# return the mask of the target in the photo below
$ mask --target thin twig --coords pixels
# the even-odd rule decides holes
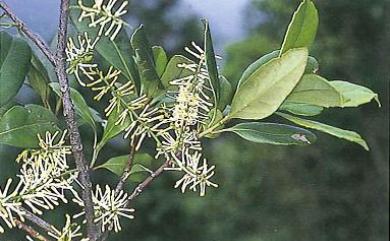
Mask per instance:
[[[47,223],[46,221],[39,217],[27,210],[22,207],[19,209],[24,213],[24,217],[28,220],[36,225],[48,233],[55,233],[56,231],[51,224]]]
[[[135,145],[131,145],[128,160],[122,174],[118,183],[116,187],[116,192],[119,192],[124,189],[123,188],[126,182],[130,175],[131,171],[131,169],[135,153]]]
[[[33,228],[31,226],[27,225],[24,223],[16,219],[14,220],[18,228],[25,231],[30,237],[36,239],[36,240],[45,241],[49,241],[48,239],[43,236]]]
[[[4,1],[0,0],[0,8],[2,8],[7,16],[11,19],[24,34],[34,42],[34,43],[42,52],[49,60],[54,67],[56,64],[56,60],[55,56],[51,51],[47,44],[36,34],[31,31],[22,20],[19,19],[8,6]]]
[[[170,165],[171,161],[169,160],[167,161],[166,161],[155,171],[136,187],[128,198],[127,203],[126,205],[129,206],[132,200],[141,194],[153,181],[154,180],[162,174],[166,168]],[[98,240],[100,241],[104,241],[108,238],[109,234],[109,231],[104,231],[106,232],[102,233],[99,232],[97,241]]]
[[[170,165],[171,161],[169,160],[167,160],[155,171],[149,176],[133,190],[132,194],[128,197],[128,206],[133,199],[141,194],[145,188],[147,188],[152,182],[155,179],[163,173],[166,168]]]
[[[89,168],[83,152],[83,147],[75,116],[75,112],[73,104],[71,100],[68,80],[65,66],[66,66],[65,56],[67,33],[67,27],[69,7],[69,0],[61,0],[60,13],[57,50],[56,54],[57,62],[55,68],[62,95],[63,106],[63,110],[69,132],[72,151],[79,174],[80,181],[83,186],[82,194],[82,198],[84,202],[86,216],[88,237],[90,241],[96,241],[96,226],[94,222],[94,206],[92,200],[92,184],[90,179]]]

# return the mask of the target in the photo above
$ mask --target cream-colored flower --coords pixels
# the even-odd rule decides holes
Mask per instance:
[[[128,194],[123,191],[117,192],[106,185],[104,191],[98,184],[95,191],[92,196],[93,204],[94,202],[95,218],[95,223],[99,223],[103,232],[107,230],[113,230],[117,232],[121,231],[120,218],[123,217],[130,219],[134,219],[134,216],[131,214],[136,210],[127,207],[128,203]],[[84,207],[84,203],[82,199],[77,195],[75,195],[74,202],[78,204],[82,207]],[[86,213],[82,212],[74,216],[75,218],[80,217]]]
[[[84,5],[82,0],[78,0],[78,4],[81,10],[79,21],[83,21],[85,18],[89,19],[89,27],[99,27],[99,36],[104,34],[106,36],[110,36],[110,40],[114,40],[121,29],[126,24],[122,17],[127,13],[126,6],[128,5],[128,1],[108,0],[109,1],[99,0],[95,0],[93,6],[89,7]]]

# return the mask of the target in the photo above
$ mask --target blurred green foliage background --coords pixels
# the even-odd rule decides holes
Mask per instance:
[[[316,4],[320,14],[319,32],[311,54],[320,61],[320,74],[331,79],[346,80],[364,85],[379,93],[382,104],[380,109],[373,102],[361,108],[341,111],[335,109],[325,111],[319,119],[338,127],[359,131],[372,148],[368,153],[358,146],[320,133],[318,142],[308,147],[279,147],[249,143],[233,135],[226,135],[205,145],[206,156],[217,165],[216,182],[220,184],[219,189],[210,189],[206,197],[201,198],[191,193],[181,194],[172,187],[176,178],[172,175],[163,175],[135,201],[136,220],[124,222],[125,231],[111,236],[111,241],[283,241],[297,240],[302,241],[389,241],[389,90],[390,68],[390,0],[347,0],[327,1],[317,0]],[[248,21],[245,25],[247,36],[241,41],[225,47],[222,70],[229,80],[238,80],[246,66],[264,54],[279,48],[287,25],[299,0],[254,0],[248,5],[246,13]],[[144,22],[153,44],[167,44],[170,52],[181,52],[184,46],[192,40],[201,40],[201,26],[197,16],[181,16],[178,21],[170,12],[179,1],[156,0],[154,5],[136,1],[129,14],[133,23]],[[0,180],[13,176],[16,165],[13,161],[17,149],[10,153],[8,147],[0,146],[4,153],[6,148],[8,155],[1,154]],[[103,158],[127,153],[127,145],[114,143],[106,149]],[[97,181],[112,181],[114,175],[100,170],[94,177]],[[1,236],[0,241],[18,241],[22,239],[20,233],[13,231],[6,236]],[[59,224],[62,220],[62,213],[55,213]]]

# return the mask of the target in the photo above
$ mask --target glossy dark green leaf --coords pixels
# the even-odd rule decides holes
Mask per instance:
[[[31,49],[27,43],[22,39],[10,36],[7,32],[0,32],[0,99],[0,106],[4,105],[12,99],[18,92],[21,87],[28,72],[30,67]]]
[[[308,56],[308,52],[306,48],[290,50],[279,58],[276,58],[263,65],[252,73],[244,82],[240,84],[233,98],[230,115],[231,118],[250,119],[261,119],[269,116],[275,112],[295,87],[301,78],[305,69]]]
[[[207,20],[203,20],[204,26],[204,49],[206,57],[206,63],[210,79],[211,85],[211,87],[214,93],[216,101],[214,102],[218,103],[219,102],[220,94],[220,83],[218,71],[213,44],[210,28]]]
[[[129,179],[127,180],[134,181],[139,181],[142,174],[145,174],[150,175],[150,171],[149,169],[151,166],[151,162],[152,164],[153,157],[148,154],[144,153],[138,153],[134,155],[132,162],[132,167],[130,173]],[[122,175],[123,171],[126,166],[129,159],[129,155],[122,155],[124,156],[120,156],[114,157],[110,159],[105,163],[97,167],[96,169],[106,169],[110,171],[118,176]]]
[[[169,90],[174,89],[174,86],[170,85],[170,81],[183,77],[193,74],[189,70],[182,68],[178,67],[179,64],[189,64],[194,63],[193,61],[181,55],[174,55],[169,61],[166,68],[164,73],[161,78],[161,81],[164,87]]]
[[[314,143],[316,140],[316,136],[311,132],[307,130],[293,126],[286,125],[282,124],[270,123],[248,122],[250,123],[242,123],[228,129],[227,130],[235,133],[247,140],[252,142],[279,145],[306,145]]]
[[[72,88],[70,88],[70,93],[77,115],[79,115],[83,120],[86,123],[96,132],[97,128],[94,115],[91,110],[91,109],[86,102],[83,97],[76,89]],[[53,90],[59,97],[61,96],[60,87],[58,83],[51,83],[50,86]]]
[[[50,89],[49,85],[50,81],[49,75],[48,75],[47,71],[41,61],[34,55],[33,55],[31,59],[31,66],[30,70],[28,74],[28,81],[31,86],[41,98],[42,102],[45,106],[45,107],[49,107]]]
[[[309,48],[312,44],[315,38],[317,31],[319,19],[317,10],[314,4],[311,0],[303,0],[303,1],[298,8],[294,14],[292,19],[288,27],[287,32],[284,39],[281,50],[281,54],[282,54],[291,49],[305,47]]]
[[[0,143],[17,147],[28,148],[38,147],[39,142],[37,136],[38,134],[43,135],[48,131],[52,133],[60,129],[56,125],[58,121],[53,113],[41,106],[35,105],[28,105],[24,107],[20,106],[15,106],[8,110],[0,119]]]
[[[344,81],[331,81],[330,83],[334,88],[338,90],[343,97],[343,102],[340,107],[357,107],[363,104],[369,103],[373,100],[375,100],[378,104],[378,106],[381,106],[378,96],[379,95],[366,87]]]
[[[97,149],[101,149],[107,142],[118,135],[128,127],[131,123],[131,122],[127,117],[125,121],[122,125],[116,124],[116,123],[122,111],[120,110],[115,109],[110,115],[107,121],[106,125],[104,129],[103,135],[100,141],[97,146]]]
[[[161,78],[161,77],[165,71],[165,69],[167,66],[168,62],[168,58],[166,53],[164,49],[160,46],[153,46],[152,50],[153,52],[154,59],[155,61],[156,71],[159,77]]]
[[[285,103],[299,103],[303,104],[314,105],[322,107],[334,107],[341,106],[343,102],[343,97],[337,89],[328,81],[324,78],[318,75],[314,74],[305,74],[290,94],[285,101]]]
[[[343,139],[347,140],[351,142],[354,142],[362,146],[365,150],[369,151],[369,148],[367,144],[363,138],[357,133],[353,131],[345,130],[332,126],[318,122],[304,119],[283,113],[277,113],[277,114],[286,119],[298,125],[308,128],[314,129]]]
[[[156,65],[152,48],[149,43],[143,26],[142,25],[135,30],[131,38],[131,44],[135,52],[136,56],[136,61],[139,71],[141,78],[141,92],[151,98],[156,97],[161,94],[161,90],[163,89],[162,83],[156,70]]]

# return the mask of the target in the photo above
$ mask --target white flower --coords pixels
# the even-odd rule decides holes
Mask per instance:
[[[93,7],[88,7],[84,5],[82,0],[78,0],[78,4],[81,10],[79,21],[81,21],[85,18],[88,18],[90,22],[88,27],[95,27],[100,26],[99,31],[99,36],[103,34],[106,36],[110,36],[111,41],[112,39],[113,41],[121,29],[126,23],[120,18],[128,12],[125,8],[128,4],[128,1],[119,1],[120,5],[116,6],[117,0],[108,0],[108,2],[103,0],[95,0]]]
[[[160,127],[165,124],[164,120],[165,118],[164,113],[160,109],[151,107],[147,104],[142,111],[136,116],[136,121],[134,121],[124,130],[126,131],[125,138],[130,136],[132,143],[137,148],[134,148],[138,151],[146,137],[151,137],[157,140],[157,133],[160,132]]]
[[[3,190],[2,191],[0,187],[0,220],[4,220],[2,221],[10,228],[12,228],[16,226],[16,224],[13,217],[17,216],[20,220],[24,220],[23,216],[24,214],[20,209],[22,203],[16,200],[16,198],[15,198],[17,194],[16,192],[8,193],[11,185],[12,183],[12,179],[8,179],[6,184]],[[0,233],[4,233],[4,228],[2,227],[0,222]]]
[[[41,136],[38,136],[40,143],[40,149],[36,150],[26,150],[19,155],[17,161],[23,163],[19,174],[20,182],[15,190],[23,203],[27,205],[34,213],[42,214],[41,209],[54,209],[54,207],[59,205],[59,201],[66,202],[65,191],[68,190],[72,191],[73,189],[72,183],[77,177],[77,173],[71,173],[67,164],[67,157],[71,152],[70,147],[65,145],[65,138],[66,132],[65,130],[56,142],[59,132],[57,132],[53,135],[47,132],[44,140]]]
[[[68,63],[67,73],[74,74],[80,85],[85,86],[85,83],[81,79],[79,75],[79,70],[82,69],[95,67],[98,65],[91,63],[93,56],[93,52],[96,45],[99,40],[99,36],[94,40],[90,39],[87,33],[85,31],[84,36],[78,36],[78,47],[74,42],[72,38],[69,38],[65,52],[67,57],[66,60]]]
[[[61,231],[55,229],[56,233],[49,233],[49,235],[59,241],[73,241],[77,240],[75,238],[83,236],[82,235],[81,231],[80,233],[81,228],[80,226],[72,222],[72,220],[70,216],[68,215],[66,215],[66,221],[65,225]]]
[[[92,198],[94,204],[95,216],[95,223],[101,224],[101,230],[103,231],[110,230],[114,229],[115,233],[121,231],[120,217],[124,217],[130,219],[134,219],[134,216],[132,214],[135,210],[132,208],[127,208],[128,202],[128,194],[123,191],[117,192],[106,185],[104,192],[98,184],[97,184],[95,193],[93,193]],[[84,207],[84,202],[80,197],[76,195],[73,201],[78,204],[82,207]],[[86,213],[82,212],[74,216],[76,218]]]
[[[218,187],[218,185],[210,181],[211,177],[216,173],[214,172],[215,166],[208,167],[207,160],[203,158],[203,164],[199,163],[202,156],[200,152],[196,152],[192,154],[186,153],[184,158],[186,162],[186,165],[180,165],[181,170],[185,173],[183,177],[175,183],[175,188],[181,187],[181,191],[184,193],[187,187],[193,191],[197,191],[197,187],[199,186],[200,192],[200,196],[205,196],[206,192],[206,186]]]

